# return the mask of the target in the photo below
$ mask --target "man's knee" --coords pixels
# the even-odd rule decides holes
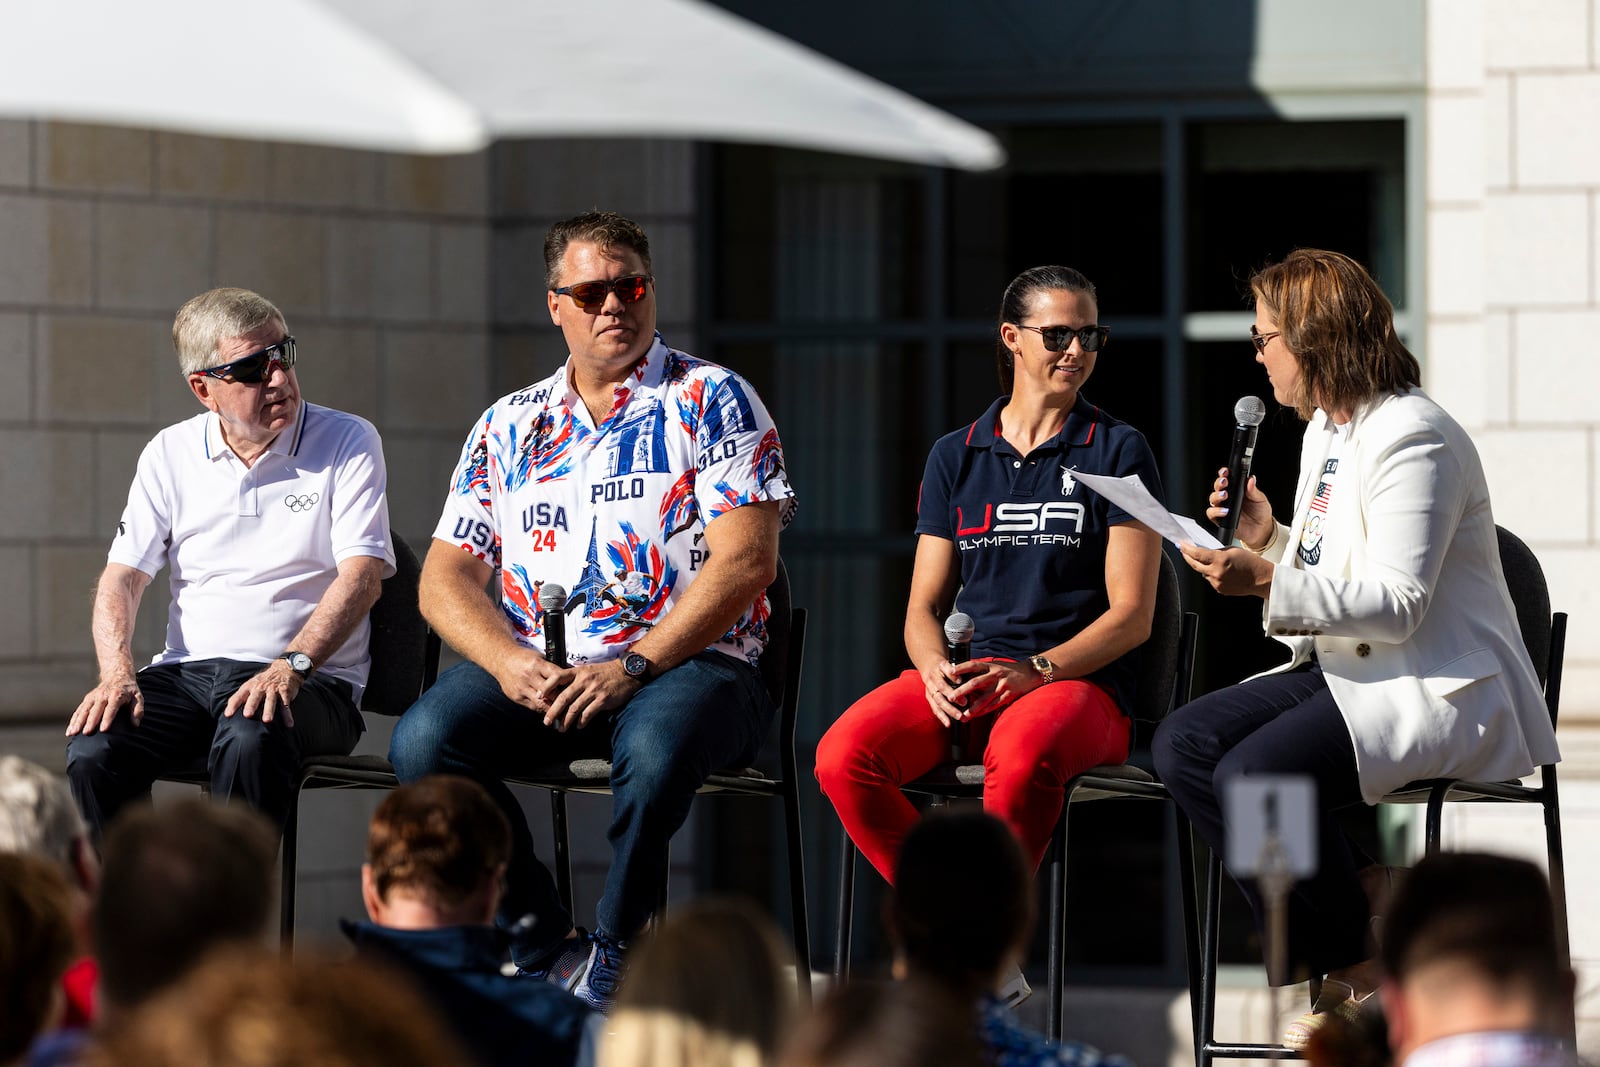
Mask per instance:
[[[76,735],[68,739],[66,757],[66,768],[69,781],[75,784],[88,784],[98,779],[108,771],[113,757],[113,747],[108,734],[96,733],[87,735]]]

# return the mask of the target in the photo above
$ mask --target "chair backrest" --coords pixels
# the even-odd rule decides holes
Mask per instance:
[[[793,607],[789,576],[781,557],[777,560],[775,577],[766,590],[771,612],[766,622],[767,642],[758,663],[758,669],[775,706],[781,709],[784,705]]]
[[[1551,648],[1551,606],[1547,584],[1542,568],[1534,554],[1522,540],[1503,527],[1497,526],[1500,560],[1524,642],[1541,683],[1547,683]]]
[[[1192,665],[1195,621],[1193,615],[1182,611],[1178,576],[1171,558],[1162,552],[1156,600],[1150,638],[1132,653],[1137,687],[1131,712],[1135,721],[1156,722],[1161,720],[1176,703],[1187,699],[1188,679]]]
[[[412,549],[399,534],[390,530],[397,565],[395,574],[383,581],[380,596],[368,615],[371,629],[369,643],[371,666],[361,705],[363,710],[397,717],[415,702],[423,688],[428,630],[419,608],[418,592],[421,570],[420,561]]]

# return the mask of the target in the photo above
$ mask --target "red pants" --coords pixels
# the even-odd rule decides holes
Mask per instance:
[[[984,809],[1006,822],[1019,837],[1035,867],[1042,861],[1062,809],[1065,782],[1088,768],[1127,760],[1131,723],[1102,688],[1085,680],[1071,679],[1044,685],[997,712],[970,722],[970,750],[982,749],[985,772]],[[890,883],[902,841],[920,814],[898,787],[949,760],[950,732],[931,712],[921,677],[914,669],[862,697],[833,724],[818,744],[816,775],[854,843]]]

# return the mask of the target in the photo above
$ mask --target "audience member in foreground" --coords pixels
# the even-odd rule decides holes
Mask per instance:
[[[1578,1062],[1566,1039],[1573,1022],[1575,976],[1561,955],[1549,886],[1537,867],[1519,859],[1470,853],[1442,853],[1421,860],[1399,892],[1384,926],[1382,956],[1386,974],[1380,993],[1396,1062],[1407,1067],[1567,1067]]]
[[[343,924],[346,933],[362,952],[410,975],[481,1067],[534,1063],[547,1067],[571,1067],[577,1058],[591,1010],[574,996],[556,986],[501,973],[507,954],[507,936],[492,924],[510,851],[510,832],[506,819],[488,793],[468,778],[438,775],[400,786],[385,797],[372,818],[361,887],[369,922]]]
[[[98,967],[92,955],[89,928],[91,905],[99,881],[99,863],[85,825],[64,778],[18,756],[0,756],[0,853],[26,853],[41,856],[57,863],[70,884],[71,908],[78,948],[75,959],[61,979],[67,1003],[57,1028],[70,1031],[87,1026],[94,1021],[93,993],[98,982]]]
[[[71,916],[69,884],[56,865],[39,856],[0,853],[0,1067],[22,1064],[35,1039],[57,1023],[65,1005],[60,980],[77,951]]]
[[[985,1058],[972,1030],[969,1003],[945,987],[914,979],[889,983],[856,982],[834,992],[798,1024],[779,1061],[783,1067],[993,1067],[993,1060]]]
[[[234,949],[210,957],[184,979],[105,1032],[91,1049],[84,1067],[469,1067],[470,1063],[430,1007],[405,980],[363,960],[331,962],[300,951],[290,960],[274,950]]]
[[[978,1017],[978,1036],[990,1067],[1025,1067],[1044,1064],[1069,1064],[1075,1067],[1127,1067],[1127,1061],[1075,1042],[1053,1042],[1017,1023],[993,992],[1004,975],[1019,964],[1033,928],[1035,905],[1032,865],[1006,824],[982,812],[937,812],[919,821],[903,841],[887,913],[890,937],[896,949],[896,975],[933,983],[959,997]]]
[[[782,1040],[787,1036],[796,1000],[796,985],[784,970],[789,957],[770,921],[752,906],[735,900],[702,900],[675,912],[637,950],[600,1044],[599,1067],[772,1067]]]
[[[101,968],[100,1007],[107,1019],[130,1010],[182,978],[209,951],[222,945],[264,943],[274,919],[276,831],[266,819],[247,807],[215,805],[194,797],[128,810],[113,824],[104,841],[100,891],[93,910],[92,933]]]

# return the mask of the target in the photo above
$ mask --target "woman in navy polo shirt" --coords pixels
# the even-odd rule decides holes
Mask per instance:
[[[898,787],[950,759],[952,726],[967,723],[968,753],[985,764],[985,808],[1014,828],[1036,867],[1062,808],[1064,782],[1091,766],[1124,761],[1129,750],[1132,677],[1126,655],[1150,634],[1159,572],[1160,537],[1075,479],[1075,472],[1139,477],[1158,499],[1162,492],[1152,454],[1142,434],[1099,409],[1081,394],[1110,332],[1099,324],[1095,288],[1080,272],[1059,265],[1026,270],[1008,285],[1001,307],[997,355],[1003,394],[977,421],[940,439],[929,454],[921,489],[917,546],[904,634],[913,668],[861,698],[831,727],[819,744],[817,776],[853,841],[887,881],[918,812]],[[952,609],[971,615],[976,625],[969,662],[951,663],[942,624]]]

